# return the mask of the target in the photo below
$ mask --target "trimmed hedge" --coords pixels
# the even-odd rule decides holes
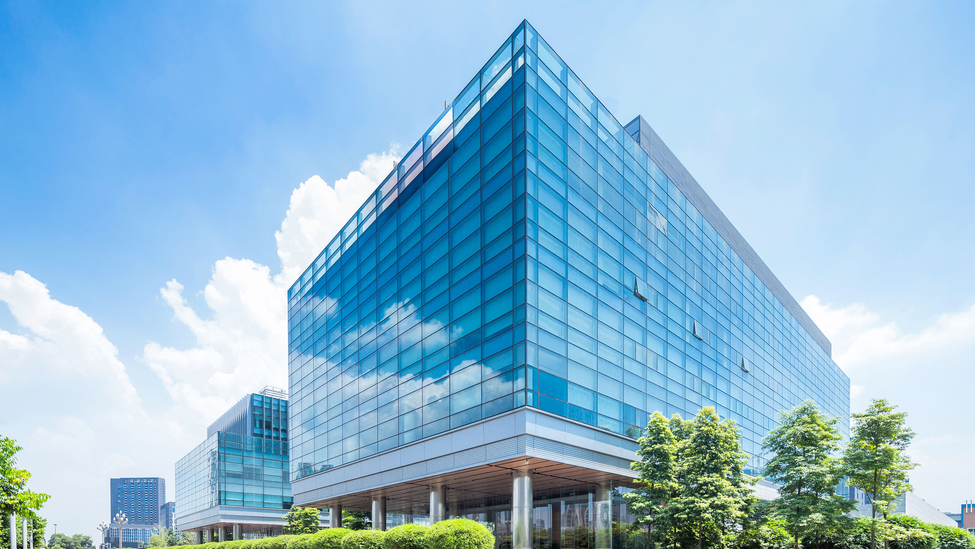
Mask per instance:
[[[286,535],[252,540],[240,540],[224,542],[214,542],[188,546],[194,549],[494,549],[494,537],[485,526],[467,519],[452,519],[440,522],[430,528],[415,524],[405,524],[384,532],[376,530],[362,530],[354,531],[343,528],[326,528],[314,534]]]
[[[425,537],[430,528],[425,526],[410,523],[395,527],[387,531],[384,542],[384,549],[425,549]]]
[[[238,540],[222,542],[211,542],[197,545],[193,544],[186,546],[196,549],[342,549],[342,539],[352,531],[342,528],[331,528],[321,530],[314,534],[287,535],[249,540]]]
[[[313,545],[315,534],[299,534],[297,535],[292,535],[286,544],[286,549],[314,549]],[[252,548],[240,548],[243,549],[254,549]],[[238,549],[236,548],[228,548],[231,549]]]
[[[349,533],[342,541],[342,549],[384,549],[384,544],[385,532],[378,530],[357,530]]]
[[[313,535],[313,540],[311,545],[311,549],[342,549],[342,543],[344,538],[349,535],[352,531],[344,528],[329,528],[324,529]]]
[[[280,536],[271,537],[254,540],[254,544],[248,549],[287,549],[288,543],[294,538],[299,536],[293,535],[284,535]],[[221,547],[220,549],[225,549],[225,547]]]
[[[479,523],[468,519],[458,518],[438,522],[430,528],[425,537],[425,549],[494,549],[495,538],[486,527]]]

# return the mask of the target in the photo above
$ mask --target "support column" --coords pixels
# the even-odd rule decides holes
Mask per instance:
[[[512,541],[512,549],[532,549],[533,545],[533,491],[532,472],[528,470],[517,470],[513,472],[511,529]]]
[[[551,530],[550,545],[551,549],[561,549],[561,528],[562,502],[561,500],[551,505]]]
[[[593,524],[595,536],[595,549],[612,549],[612,486],[610,482],[605,482],[597,485],[594,503],[595,511],[594,524]]]
[[[342,505],[336,505],[329,508],[329,528],[342,528]]]
[[[212,541],[211,536],[211,532],[209,528],[207,528],[204,532],[204,543],[208,543]]]
[[[446,503],[446,487],[441,485],[434,485],[430,487],[430,510],[429,512],[431,525],[446,519],[447,504]]]
[[[242,536],[241,529],[241,525],[237,524],[234,524],[232,528],[233,528],[232,533],[234,542],[243,539]]]
[[[225,527],[221,526],[219,526],[217,530],[217,540],[220,542],[225,542],[226,540]]]
[[[372,497],[372,504],[371,512],[372,520],[372,528],[377,530],[386,531],[386,497]]]
[[[195,531],[194,534],[194,538],[195,544],[199,544],[198,545],[203,543],[203,532],[201,531]]]

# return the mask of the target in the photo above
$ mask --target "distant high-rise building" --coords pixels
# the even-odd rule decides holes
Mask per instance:
[[[175,502],[167,502],[160,508],[160,524],[166,528],[171,528],[178,531],[175,514]]]
[[[196,532],[198,541],[212,541],[261,537],[283,533],[284,516],[292,503],[291,487],[289,482],[288,409],[287,392],[266,386],[260,393],[248,394],[210,425],[205,441],[176,463],[176,522],[181,532]]]
[[[110,480],[111,490],[111,519],[119,512],[124,513],[130,523],[149,524],[160,524],[160,508],[165,502],[165,480],[160,477],[134,477],[132,478],[114,478]]]
[[[127,477],[110,479],[111,505],[109,520],[113,520],[119,512],[124,513],[127,522],[123,524],[121,534],[123,547],[137,547],[148,544],[150,537],[163,522],[160,511],[165,503],[165,480],[160,477]],[[105,543],[118,548],[119,532],[118,525],[113,523],[105,535]]]

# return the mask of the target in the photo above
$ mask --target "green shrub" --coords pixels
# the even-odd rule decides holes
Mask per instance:
[[[939,549],[975,549],[975,536],[971,533],[961,528],[946,526],[938,524],[927,523],[926,526],[928,531],[936,537]]]
[[[384,549],[425,549],[425,537],[430,528],[417,524],[403,524],[403,525],[393,528],[386,532],[384,543]]]
[[[342,540],[352,532],[344,528],[328,528],[320,531],[316,534],[314,534],[310,545],[310,549],[342,549]]]
[[[315,534],[310,533],[306,534],[293,535],[287,544],[286,549],[312,549],[312,545]]]
[[[384,542],[385,532],[378,530],[358,530],[353,531],[346,535],[342,541],[342,549],[384,549],[383,540]]]
[[[270,537],[257,540],[254,549],[287,549],[287,544],[296,536],[290,535],[282,535],[280,536]]]
[[[425,543],[426,549],[493,549],[495,541],[493,536],[486,527],[472,520],[458,518],[439,522],[430,528],[425,537]]]

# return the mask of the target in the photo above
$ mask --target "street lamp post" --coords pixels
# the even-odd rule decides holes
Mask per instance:
[[[113,522],[118,524],[119,532],[119,549],[122,549],[122,525],[128,522],[127,519],[126,514],[120,511],[115,515]]]
[[[101,533],[103,537],[102,542],[99,547],[102,549],[105,549],[107,545],[106,540],[107,542],[107,536],[106,531],[109,531],[109,526],[105,522],[101,522],[97,528]]]

